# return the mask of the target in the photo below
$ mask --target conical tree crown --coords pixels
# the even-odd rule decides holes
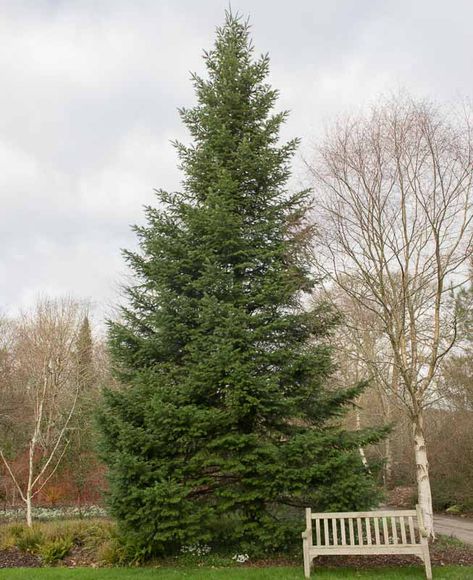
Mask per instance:
[[[94,378],[93,344],[92,339],[92,335],[88,316],[85,316],[79,330],[76,347],[77,368],[79,385],[81,391],[88,388],[92,385]]]
[[[274,511],[285,505],[347,507],[370,503],[375,495],[355,450],[361,439],[375,439],[373,434],[351,435],[325,425],[357,393],[357,389],[330,397],[322,386],[332,367],[327,341],[335,317],[323,307],[308,312],[302,307],[303,296],[314,287],[307,256],[310,229],[306,223],[309,192],[290,193],[287,189],[291,159],[298,141],[279,144],[279,129],[287,114],[272,112],[278,93],[267,84],[269,57],[254,59],[248,24],[228,13],[212,51],[205,53],[206,79],[193,75],[198,105],[179,112],[192,137],[192,145],[176,144],[184,174],[183,191],[171,194],[159,190],[159,206],[146,208],[147,226],[135,228],[140,241],[140,251],[124,253],[138,281],[127,290],[129,301],[119,322],[110,323],[110,346],[124,389],[107,393],[101,420],[105,455],[110,467],[112,509],[130,537],[134,533],[150,552],[169,551],[184,541],[215,540],[221,535],[214,528],[223,516],[231,518],[232,540],[268,545],[282,541],[286,528],[275,525]],[[336,496],[337,482],[343,485],[351,478],[349,490]]]
[[[126,312],[127,327],[112,325],[112,342],[120,359],[141,371],[143,367],[167,360],[186,366],[191,363],[194,377],[186,370],[186,390],[204,391],[203,395],[231,407],[238,414],[265,412],[261,405],[280,406],[282,401],[273,399],[273,390],[286,390],[280,373],[289,374],[284,360],[291,354],[294,370],[305,361],[307,346],[305,340],[321,321],[301,311],[299,303],[302,291],[311,289],[312,283],[304,253],[304,233],[301,229],[307,205],[308,191],[290,195],[285,188],[289,173],[289,163],[296,146],[295,140],[283,145],[278,144],[279,129],[286,113],[271,114],[277,94],[265,81],[269,63],[267,55],[253,62],[248,26],[229,14],[225,26],[218,31],[215,49],[205,55],[208,80],[193,76],[199,104],[194,108],[181,110],[181,115],[193,138],[192,146],[177,145],[185,178],[183,192],[170,195],[159,191],[161,208],[147,208],[148,228],[137,228],[142,250],[140,254],[127,253],[127,260],[146,285],[129,289],[133,309]],[[231,380],[231,364],[244,365],[235,370],[240,383],[245,375],[251,384],[246,387]],[[149,332],[155,345],[161,347],[149,357]],[[230,361],[233,350],[240,354]],[[206,375],[204,382],[199,377],[201,372]]]

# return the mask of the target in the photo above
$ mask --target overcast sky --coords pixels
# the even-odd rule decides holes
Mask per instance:
[[[98,321],[116,300],[125,271],[119,248],[134,246],[134,237],[128,225],[142,221],[142,205],[154,202],[153,188],[176,189],[181,181],[170,139],[186,140],[176,109],[195,102],[188,71],[203,72],[202,49],[212,46],[215,26],[222,23],[227,2],[216,0],[29,0],[0,0],[0,313],[13,314],[31,305],[38,295],[71,295],[92,300]],[[232,8],[250,16],[257,52],[270,52],[272,64],[271,81],[280,91],[280,107],[292,111],[283,137],[301,136],[303,153],[306,157],[326,126],[339,114],[365,106],[380,94],[402,89],[443,102],[473,96],[473,0],[269,0],[233,0]],[[300,171],[295,162],[295,179]]]

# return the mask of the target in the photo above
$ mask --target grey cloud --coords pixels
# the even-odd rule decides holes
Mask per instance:
[[[137,1],[124,0],[63,2],[55,0],[0,1],[0,203],[0,310],[13,312],[30,303],[38,292],[69,293],[95,300],[99,313],[116,300],[116,287],[124,272],[119,248],[135,245],[128,225],[142,220],[142,204],[153,203],[153,187],[177,188],[180,179],[170,138],[186,139],[176,108],[194,102],[188,71],[203,72],[202,50],[211,46],[215,27],[221,23],[228,3],[219,0]],[[338,113],[365,105],[382,93],[402,88],[443,101],[471,94],[473,75],[471,41],[472,3],[468,0],[386,0],[378,3],[371,0],[299,0],[288,2],[239,0],[232,8],[250,16],[257,52],[270,52],[272,63],[271,81],[281,90],[280,106],[293,111],[282,137],[302,136],[302,152],[310,155],[310,143]],[[297,161],[295,181],[300,177]]]

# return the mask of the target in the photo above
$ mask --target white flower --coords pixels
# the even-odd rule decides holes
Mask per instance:
[[[249,560],[249,555],[247,554],[236,554],[231,558],[234,560],[238,563],[244,563]]]
[[[106,510],[99,506],[91,505],[80,508],[76,507],[59,507],[53,508],[37,507],[33,507],[33,518],[41,520],[50,520],[79,517],[103,517],[107,516]],[[23,508],[0,510],[0,521],[16,521],[25,519],[26,515],[26,510]]]
[[[186,546],[182,546],[181,549],[181,553],[186,553],[198,556],[199,557],[206,555],[211,552],[211,547],[205,544],[201,545],[202,544],[193,544],[195,545]]]

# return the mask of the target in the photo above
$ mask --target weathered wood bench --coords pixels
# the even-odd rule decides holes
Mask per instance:
[[[304,571],[306,578],[310,578],[310,570],[313,559],[322,555],[373,555],[412,554],[418,556],[424,563],[427,580],[431,580],[432,576],[429,549],[427,537],[424,527],[421,508],[417,506],[416,510],[390,510],[362,512],[312,513],[310,508],[306,508],[306,530],[302,533],[303,541]]]

